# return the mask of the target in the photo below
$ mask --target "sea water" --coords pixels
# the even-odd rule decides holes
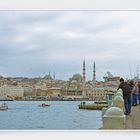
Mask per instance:
[[[0,110],[0,129],[3,130],[7,129],[10,130],[16,129],[35,130],[73,130],[90,130],[88,129],[93,130],[100,128],[102,126],[101,111],[95,110],[82,110],[77,107],[81,103],[78,101],[10,101],[5,103],[9,104],[8,105],[9,109],[4,111]],[[39,107],[38,105],[43,104],[41,103],[46,103],[50,105],[49,107]]]

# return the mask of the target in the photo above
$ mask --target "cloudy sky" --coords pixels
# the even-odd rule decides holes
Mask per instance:
[[[55,71],[57,79],[64,79],[66,80],[74,74],[77,73],[82,73],[82,62],[84,58],[86,62],[86,75],[88,80],[92,80],[92,71],[94,60],[96,64],[97,80],[101,80],[107,71],[110,71],[113,75],[118,76],[122,76],[125,78],[130,78],[136,74],[136,69],[139,70],[140,61],[140,12],[128,11],[121,11],[123,12],[113,11],[12,11],[0,11],[0,75],[5,76],[25,76],[32,77],[43,76],[51,72],[51,75]]]

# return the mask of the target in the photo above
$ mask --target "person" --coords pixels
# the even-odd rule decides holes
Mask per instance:
[[[131,112],[131,97],[132,87],[129,82],[125,82],[123,78],[120,79],[120,84],[118,88],[118,89],[122,89],[123,93],[124,104],[125,110],[125,115],[129,115]]]
[[[137,106],[137,101],[139,89],[136,82],[132,81],[131,80],[131,85],[133,85],[133,88],[131,93],[133,98],[132,106]]]
[[[118,88],[118,89],[122,89],[123,91],[123,87],[125,84],[124,79],[122,78],[120,78],[120,84]]]
[[[139,106],[140,104],[140,80],[138,83],[139,91],[138,96]]]

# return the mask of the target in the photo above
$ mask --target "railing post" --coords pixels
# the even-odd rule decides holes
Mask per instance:
[[[122,97],[120,96],[115,96],[113,100],[112,105],[113,107],[117,107],[123,110],[124,106],[124,101]]]
[[[124,101],[122,95],[123,97],[122,90],[118,90],[116,94],[115,94],[113,99],[112,102],[111,106],[108,108],[104,108],[102,111],[102,115],[103,125],[102,129],[125,129],[126,116],[125,116],[123,111],[124,105]]]
[[[105,113],[103,117],[103,128],[101,129],[125,129],[125,120],[126,120],[125,116],[123,112],[120,108],[116,107],[110,107]]]

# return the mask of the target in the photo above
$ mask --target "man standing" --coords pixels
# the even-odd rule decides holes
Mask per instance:
[[[132,91],[133,101],[132,106],[137,106],[137,99],[139,91],[139,90],[138,86],[136,82],[132,82],[133,87]]]
[[[128,83],[130,82],[125,82],[123,78],[120,79],[120,84],[118,88],[119,90],[119,88],[122,89],[123,93],[124,104],[125,110],[125,115],[129,115],[131,112],[131,96],[132,86]]]
[[[138,82],[139,91],[138,96],[139,106],[140,104],[140,82]]]

